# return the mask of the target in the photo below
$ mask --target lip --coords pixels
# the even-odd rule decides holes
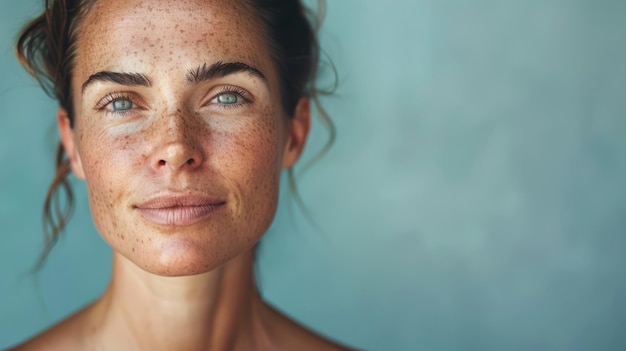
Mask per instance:
[[[156,224],[167,226],[186,226],[194,224],[203,220],[220,207],[225,204],[225,201],[216,198],[202,194],[167,194],[156,196],[142,203],[133,206],[133,208],[139,211],[144,218]]]

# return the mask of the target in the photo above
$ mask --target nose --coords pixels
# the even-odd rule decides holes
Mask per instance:
[[[165,117],[165,128],[159,128],[155,131],[161,135],[156,139],[161,141],[156,147],[151,158],[151,164],[153,169],[160,172],[166,171],[175,172],[185,170],[190,171],[199,168],[204,161],[204,158],[201,145],[198,142],[198,132],[199,126],[195,126],[183,116],[179,114],[176,116],[171,116]]]

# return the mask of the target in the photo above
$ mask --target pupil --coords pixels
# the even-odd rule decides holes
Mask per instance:
[[[113,102],[113,106],[114,110],[127,110],[131,108],[133,103],[128,100],[117,100]]]
[[[236,103],[237,99],[237,98],[234,94],[230,94],[226,93],[224,94],[220,94],[218,97],[218,102],[220,103],[227,104],[231,104]]]

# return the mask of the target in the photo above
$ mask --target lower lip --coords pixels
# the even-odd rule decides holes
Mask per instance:
[[[214,205],[190,206],[181,206],[166,208],[138,208],[138,209],[146,219],[157,224],[167,226],[188,226],[199,222],[205,219],[213,212],[223,204],[212,204]]]

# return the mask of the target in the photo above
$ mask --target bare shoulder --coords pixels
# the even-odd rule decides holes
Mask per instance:
[[[280,349],[290,350],[313,351],[356,351],[356,349],[350,348],[337,342],[320,335],[308,329],[284,314],[274,307],[266,303],[265,306],[279,326],[281,338]]]
[[[23,343],[12,348],[6,351],[32,351],[55,350],[62,350],[66,351],[81,350],[83,345],[82,328],[80,328],[88,307],[82,309],[46,330]]]

